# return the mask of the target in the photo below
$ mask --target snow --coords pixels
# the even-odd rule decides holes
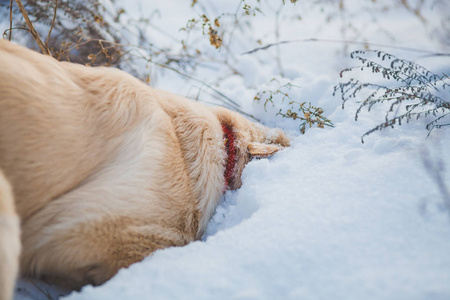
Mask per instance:
[[[444,208],[442,195],[435,180],[425,166],[424,161],[431,161],[441,173],[444,182],[450,190],[450,133],[448,129],[434,130],[427,139],[426,119],[371,134],[361,144],[361,135],[384,120],[385,107],[374,107],[371,112],[364,111],[355,123],[354,116],[359,104],[349,101],[342,110],[340,96],[332,96],[334,86],[348,78],[339,78],[339,71],[358,63],[349,59],[346,51],[360,49],[364,46],[334,42],[338,40],[368,41],[392,46],[409,47],[439,52],[449,52],[449,46],[437,39],[441,15],[449,14],[448,5],[428,7],[423,12],[428,21],[425,25],[412,13],[402,9],[398,1],[346,1],[346,14],[339,13],[338,6],[321,2],[292,4],[287,1],[280,18],[280,40],[299,40],[291,43],[246,55],[241,54],[257,47],[253,40],[262,39],[262,45],[275,42],[274,21],[278,4],[269,9],[272,2],[261,2],[264,15],[258,14],[252,19],[252,26],[236,29],[231,50],[215,50],[201,34],[191,38],[202,52],[215,59],[205,63],[193,73],[195,78],[214,84],[215,88],[240,104],[241,109],[267,125],[281,127],[292,137],[292,145],[271,158],[251,161],[243,172],[243,187],[233,192],[227,192],[211,220],[203,239],[185,246],[160,250],[144,260],[120,271],[113,279],[98,287],[88,286],[63,298],[70,300],[95,299],[411,299],[450,299],[450,212]],[[119,3],[138,16],[159,8],[162,32],[156,27],[148,28],[148,33],[157,41],[173,46],[183,33],[178,31],[191,17],[198,17],[187,1],[135,1]],[[284,88],[291,98],[323,108],[327,117],[333,121],[335,128],[308,128],[305,135],[298,133],[299,123],[276,115],[277,111],[289,108],[289,101],[279,94],[264,108],[264,100],[252,101],[257,92],[274,91],[288,83],[294,84],[290,89]],[[222,104],[215,93],[197,82],[191,81],[165,70],[153,79],[159,87],[193,98],[200,94],[200,100]],[[423,53],[386,47],[380,49],[421,64],[440,74],[450,74],[450,59],[446,57],[424,57]],[[46,290],[55,298],[60,292],[54,287],[39,283],[40,292],[33,283],[20,280],[21,290],[14,299],[46,299]],[[224,11],[235,12],[238,1],[223,0],[207,6],[211,14]],[[233,75],[227,68],[216,62],[228,56],[238,74]],[[333,41],[305,41],[311,38],[328,39]],[[383,12],[381,7],[397,7]],[[280,64],[276,61],[278,50],[280,54]]]

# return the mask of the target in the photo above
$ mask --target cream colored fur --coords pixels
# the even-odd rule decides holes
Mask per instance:
[[[0,300],[6,300],[11,298],[13,293],[13,289],[18,271],[19,267],[20,241],[20,228],[19,219],[15,212],[11,187],[1,171],[0,172]]]
[[[183,245],[200,238],[225,188],[224,175],[227,156],[221,123],[231,127],[237,139],[238,159],[230,188],[235,189],[241,185],[240,176],[245,165],[252,156],[267,156],[288,145],[289,141],[281,131],[275,131],[249,121],[238,114],[222,108],[211,108],[164,91],[152,89],[133,77],[119,70],[107,68],[92,68],[56,60],[5,41],[0,41],[0,167],[14,190],[15,208],[21,220],[22,253],[20,259],[20,273],[24,276],[33,276],[75,289],[87,284],[100,284],[112,277],[118,270],[142,259],[157,249]],[[0,285],[12,286],[9,279],[14,277],[15,260],[20,248],[13,242],[19,235],[7,181],[0,181],[0,207],[9,206],[2,213],[8,216],[7,224],[1,223],[0,231],[9,230],[10,234],[0,236],[0,248],[10,259],[11,264],[0,265],[0,274],[11,274],[10,278],[0,277]]]

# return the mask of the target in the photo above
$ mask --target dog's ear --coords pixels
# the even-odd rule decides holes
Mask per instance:
[[[280,150],[284,148],[282,147],[274,145],[254,142],[253,142],[248,145],[248,150],[251,156],[257,158],[263,158],[271,156]]]

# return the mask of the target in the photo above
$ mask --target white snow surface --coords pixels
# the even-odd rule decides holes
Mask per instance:
[[[371,112],[363,112],[356,123],[354,117],[358,104],[350,101],[342,110],[340,97],[332,95],[334,85],[346,80],[339,78],[339,70],[357,64],[343,55],[343,43],[306,42],[282,45],[279,49],[284,72],[280,74],[274,48],[247,55],[235,55],[235,68],[243,75],[224,75],[218,66],[197,70],[195,76],[203,80],[222,78],[217,88],[240,104],[242,109],[272,127],[282,127],[292,139],[292,145],[271,158],[251,161],[244,170],[242,187],[236,191],[226,193],[211,220],[204,238],[186,246],[160,250],[144,260],[120,271],[115,277],[99,287],[88,286],[63,298],[70,300],[95,299],[384,299],[450,299],[450,211],[445,209],[442,193],[423,161],[431,161],[440,173],[446,188],[450,189],[450,129],[434,130],[427,139],[426,119],[371,134],[361,144],[361,135],[383,121],[385,109],[374,107]],[[351,20],[366,41],[394,46],[418,48],[439,52],[449,52],[450,48],[439,42],[432,26],[440,14],[450,12],[432,9],[425,11],[430,21],[425,25],[413,14],[399,8],[393,12],[373,11],[368,1],[345,1],[357,14],[348,13],[345,20]],[[327,13],[318,6],[287,2],[281,16],[280,40],[317,38],[340,40],[353,40],[351,32],[344,35],[338,26],[342,20],[337,17],[328,22],[324,21]],[[289,92],[291,97],[323,108],[327,117],[333,121],[335,128],[308,128],[304,136],[298,132],[299,123],[275,115],[288,104],[275,96],[273,106],[253,101],[254,94],[269,89],[275,89],[289,82],[295,85]],[[137,14],[159,7],[164,30],[176,36],[189,17],[195,17],[188,1],[123,1],[122,6]],[[256,48],[245,41],[246,34],[263,38],[263,45],[274,41],[274,14],[266,6],[263,15],[255,16],[253,31],[236,33],[235,52],[240,53]],[[450,59],[446,57],[423,58],[423,53],[389,48],[382,48],[398,56],[416,61],[439,74],[450,74]],[[158,86],[186,96],[196,94],[195,83],[177,78],[167,70],[158,77]],[[33,289],[33,285],[21,279],[15,299],[46,299],[46,291],[56,297],[58,290],[41,283],[41,292]],[[236,8],[238,2],[222,0],[215,3],[217,11]],[[212,48],[206,43],[198,42],[202,52],[218,56],[226,54]],[[347,45],[350,50],[362,49],[361,45]],[[376,16],[378,21],[371,23],[370,16]]]

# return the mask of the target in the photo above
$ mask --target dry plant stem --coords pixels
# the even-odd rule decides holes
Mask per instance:
[[[51,33],[54,27],[56,19],[58,4],[58,0],[55,0],[55,5],[53,18],[51,26],[49,31],[48,34],[45,45],[46,49],[50,49],[48,47],[48,45],[50,39]]]
[[[422,15],[420,11],[420,7],[423,3],[423,1],[420,1],[419,6],[415,9],[412,8],[409,4],[407,0],[401,0],[402,5],[409,11],[413,13],[424,23],[428,22],[427,21],[423,15]]]
[[[47,291],[44,291],[42,287],[41,288],[37,282],[31,282],[36,289],[44,296],[49,300],[55,300],[51,295],[49,291],[48,292],[48,288]]]
[[[280,17],[281,11],[284,6],[283,2],[280,7],[276,12],[275,20],[275,24],[276,30],[275,29],[276,42],[279,43],[280,39],[280,32],[279,34],[280,28]],[[279,70],[281,76],[284,77],[284,71],[281,60],[281,53],[280,44],[278,44],[276,48],[276,59]]]
[[[240,1],[234,15],[234,22],[233,27],[231,31],[230,36],[228,43],[225,44],[227,51],[227,56],[226,60],[228,61],[231,54],[231,47],[230,47],[233,40],[233,36],[236,29],[239,25],[238,13],[241,8],[242,1]]]
[[[235,32],[237,28],[241,26],[240,20],[238,17],[240,9],[241,11],[243,1],[241,0],[238,4],[238,5],[234,14],[234,23],[228,39],[228,42],[224,43],[223,46],[227,51],[226,57],[226,61],[229,61],[231,55],[232,57],[233,55],[231,51],[231,45],[233,41],[233,37]]]
[[[205,82],[190,75],[184,73],[176,69],[163,64],[157,63],[147,59],[145,57],[141,57],[144,59],[153,64],[163,68],[168,69],[177,73],[180,75],[185,77],[196,82],[200,83],[220,96],[224,99],[223,103],[228,103],[228,108],[229,108],[240,113],[249,117],[258,122],[260,122],[260,120],[259,120],[252,115],[247,113],[240,109],[240,105],[230,98],[221,92]]]
[[[22,0],[15,0],[32,34],[38,46],[44,54],[51,55],[51,54],[47,47],[45,46],[38,33],[35,29],[28,16],[28,14],[25,9],[21,1]]]
[[[8,36],[9,41],[11,41],[12,33],[12,20],[13,22],[12,15],[13,11],[12,10],[13,0],[10,0],[10,21],[9,34],[9,38]]]
[[[230,98],[221,92],[205,82],[193,77],[178,70],[174,68],[158,63],[149,61],[152,63],[160,67],[168,69],[173,71],[183,76],[192,80],[200,83],[213,91],[223,98],[235,109],[239,109],[240,105]]]
[[[295,43],[319,42],[328,43],[345,44],[360,45],[364,46],[368,45],[374,48],[378,48],[382,47],[384,48],[393,49],[423,53],[429,56],[450,56],[450,53],[442,53],[425,50],[421,49],[405,47],[393,46],[388,45],[384,44],[380,44],[367,42],[363,42],[340,40],[309,38],[310,39],[287,40],[273,43],[260,47],[254,49],[243,53],[240,55],[246,55],[250,54],[276,46],[284,44]]]
[[[360,65],[344,69],[340,74],[341,78],[344,73],[352,71],[366,71],[376,74],[389,82],[385,84],[362,82],[352,77],[345,83],[341,83],[335,86],[333,95],[339,92],[343,101],[343,108],[346,101],[353,98],[360,105],[356,111],[355,116],[356,122],[364,107],[370,112],[372,107],[382,103],[390,106],[385,115],[385,121],[366,132],[360,139],[364,144],[364,137],[389,127],[393,128],[418,119],[422,117],[430,117],[434,119],[425,126],[428,131],[428,137],[432,130],[450,126],[450,122],[446,122],[445,118],[450,116],[450,103],[447,99],[450,85],[446,80],[446,76],[439,76],[421,66],[409,61],[403,60],[383,51],[375,50],[359,50],[351,53],[350,57],[360,61]],[[359,100],[362,95],[363,99]]]

